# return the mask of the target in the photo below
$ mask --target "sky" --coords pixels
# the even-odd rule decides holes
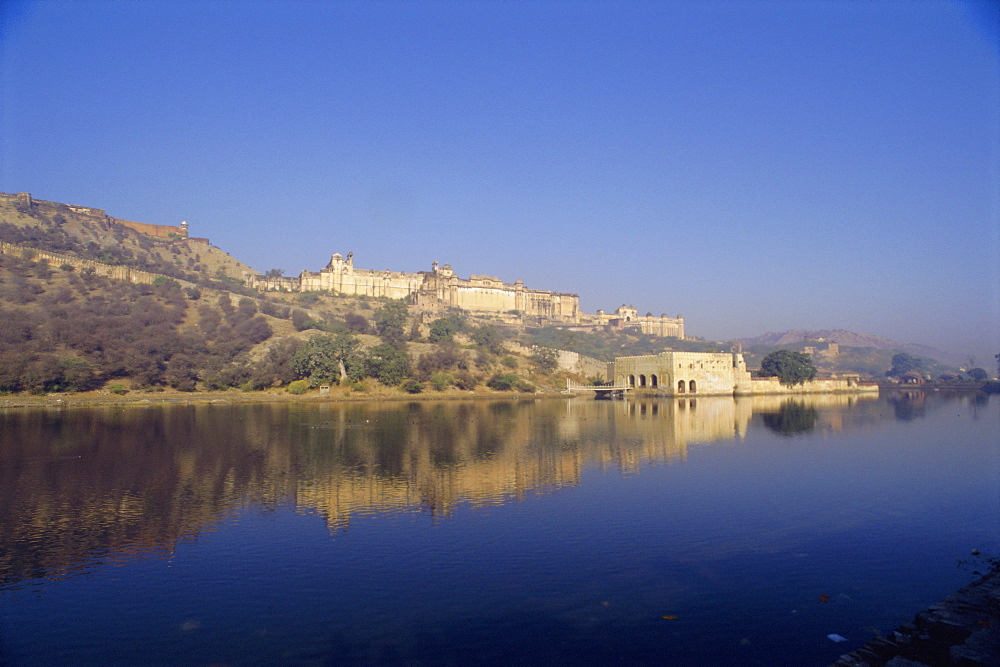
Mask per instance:
[[[448,262],[460,276],[489,275],[533,288],[577,293],[585,313],[631,303],[642,313],[684,315],[687,334],[718,341],[789,329],[843,329],[975,355],[987,367],[1000,347],[1000,6],[992,1],[523,2],[59,1],[0,0],[0,191],[104,209],[114,217],[156,224],[189,223],[191,231],[258,270],[319,271],[334,253],[353,251],[356,268],[420,271]]]

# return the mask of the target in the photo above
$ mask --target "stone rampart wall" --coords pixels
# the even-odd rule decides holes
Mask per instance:
[[[177,238],[186,238],[188,235],[188,230],[186,226],[176,226],[158,225],[131,221],[109,217],[108,220],[113,223],[119,224],[125,227],[144,234],[158,238],[164,239]]]
[[[736,396],[773,395],[787,395],[809,393],[879,393],[878,385],[861,383],[852,378],[820,378],[790,387],[781,384],[778,378],[753,378],[748,382],[740,383],[735,390]]]
[[[117,280],[140,284],[150,284],[158,277],[169,277],[124,266],[104,264],[96,261],[83,259],[76,257],[4,242],[0,242],[0,253],[25,258],[29,258],[35,261],[45,261],[49,266],[58,267],[65,264],[72,266],[79,271],[91,271],[97,275],[105,276]],[[192,283],[169,278],[185,285],[191,285]]]

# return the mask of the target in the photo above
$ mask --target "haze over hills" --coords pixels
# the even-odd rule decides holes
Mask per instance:
[[[943,351],[933,347],[914,343],[903,343],[868,334],[863,334],[840,329],[806,330],[793,329],[782,332],[769,332],[755,337],[738,339],[746,348],[758,345],[777,347],[789,346],[812,341],[833,342],[845,347],[870,348],[885,350],[901,351],[950,363],[957,361],[955,353]]]

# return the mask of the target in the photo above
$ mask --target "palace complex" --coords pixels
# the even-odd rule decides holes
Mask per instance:
[[[580,313],[578,294],[531,289],[518,280],[509,284],[496,277],[476,275],[465,278],[458,277],[450,265],[433,262],[431,270],[412,273],[356,269],[352,252],[345,257],[338,253],[333,255],[329,264],[318,272],[304,271],[297,277],[246,275],[247,286],[264,291],[323,291],[352,296],[383,297],[408,300],[412,304],[426,311],[457,308],[480,314],[488,314],[513,323],[531,320],[540,323],[567,324],[576,329],[610,326],[621,329],[636,329],[655,336],[684,338],[684,317],[653,316],[651,312],[641,317],[634,307],[623,305],[610,315],[601,310],[595,315]]]

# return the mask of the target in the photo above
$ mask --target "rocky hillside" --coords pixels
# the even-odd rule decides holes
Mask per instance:
[[[27,247],[165,275],[207,286],[233,289],[242,285],[244,273],[253,270],[204,239],[175,237],[159,238],[130,228],[99,210],[40,200],[31,200],[29,204],[0,192],[0,241]]]
[[[866,348],[894,351],[901,351],[946,362],[951,361],[949,354],[938,349],[923,345],[899,342],[867,334],[862,334],[839,329],[831,330],[790,330],[782,332],[770,332],[756,337],[738,339],[746,347],[764,346],[771,347],[784,347],[817,342],[836,343],[843,347]]]

